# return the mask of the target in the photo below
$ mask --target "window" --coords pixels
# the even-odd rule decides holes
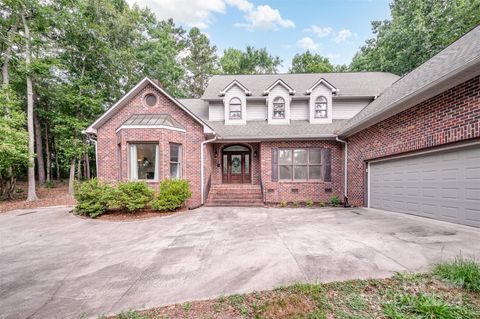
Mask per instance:
[[[276,97],[273,101],[273,118],[276,119],[284,119],[285,117],[285,100],[281,97]]]
[[[230,101],[229,106],[229,110],[230,114],[229,115],[230,119],[241,119],[242,117],[242,107],[241,100],[238,98],[232,98]]]
[[[321,149],[279,149],[279,180],[321,180]]]
[[[151,93],[145,95],[144,100],[145,105],[146,105],[151,107],[156,105],[157,103],[157,96]]]
[[[182,145],[176,144],[170,144],[170,178],[173,179],[181,179],[182,177],[182,170],[181,166],[182,160]]]
[[[148,143],[137,143],[135,144],[130,144],[130,158],[129,162],[130,166],[129,168],[130,180],[158,180],[159,166],[158,168],[159,149],[158,144]]]
[[[322,96],[318,96],[320,97],[317,97],[315,102],[314,117],[317,118],[327,118],[327,101],[326,97]]]

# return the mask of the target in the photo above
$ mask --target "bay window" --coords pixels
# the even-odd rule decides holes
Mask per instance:
[[[129,144],[129,176],[130,180],[159,180],[159,167],[158,163],[159,155],[159,148],[158,144],[150,143],[137,143],[133,144]]]
[[[174,143],[170,144],[170,178],[173,179],[181,179],[182,177],[182,145],[178,144],[172,144]]]

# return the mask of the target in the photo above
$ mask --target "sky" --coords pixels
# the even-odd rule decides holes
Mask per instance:
[[[259,48],[266,47],[270,54],[280,57],[283,61],[280,71],[287,72],[294,55],[308,50],[329,58],[333,64],[349,64],[354,55],[367,39],[372,38],[371,21],[390,19],[389,0],[251,0],[126,0],[131,4],[135,3],[142,7],[148,6],[160,19],[173,18],[175,23],[186,28],[199,27],[217,48],[219,56],[228,47],[243,49],[249,44]]]

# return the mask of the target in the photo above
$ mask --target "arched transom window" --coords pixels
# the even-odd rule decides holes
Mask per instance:
[[[242,117],[242,107],[241,100],[238,98],[235,97],[231,99],[229,103],[229,118],[232,119],[241,119]]]
[[[281,97],[276,97],[273,101],[273,118],[276,119],[284,119],[285,117],[285,100]]]
[[[323,96],[318,96],[316,99],[315,103],[314,116],[316,118],[327,118],[327,98]]]

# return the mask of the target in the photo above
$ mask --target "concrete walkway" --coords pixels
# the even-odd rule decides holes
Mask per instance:
[[[113,222],[83,219],[68,213],[68,207],[11,211],[0,215],[0,318],[81,318],[116,313],[122,310],[142,308],[236,293],[267,289],[296,282],[312,282],[388,276],[397,271],[425,271],[435,262],[453,258],[459,254],[480,256],[480,230],[472,228],[415,217],[366,209],[295,209],[251,208],[204,208],[171,216],[131,222]]]

